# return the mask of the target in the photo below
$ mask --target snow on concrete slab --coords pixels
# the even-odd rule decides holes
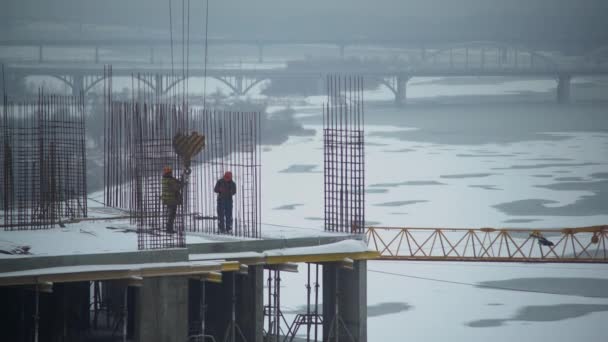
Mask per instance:
[[[16,246],[29,246],[29,256],[42,256],[109,253],[138,251],[136,227],[129,224],[127,219],[121,220],[108,220],[82,221],[78,223],[68,224],[63,227],[57,227],[50,229],[38,230],[0,231],[0,240],[5,247]],[[218,242],[198,235],[186,235],[186,244]],[[0,254],[0,258],[12,257],[6,254]]]
[[[121,264],[101,265],[66,266],[55,267],[9,272],[0,273],[0,279],[5,278],[28,276],[39,276],[63,274],[76,274],[86,272],[122,271],[136,271],[154,269],[192,267],[221,266],[221,262],[215,261],[190,261],[186,262],[158,263]]]
[[[194,254],[189,254],[189,260],[217,260],[236,259],[259,258],[263,258],[277,256],[291,256],[310,255],[331,254],[356,253],[367,252],[369,250],[365,242],[361,240],[345,240],[338,242],[314,246],[274,249],[261,252],[216,253]]]
[[[369,251],[369,249],[364,241],[360,240],[346,240],[333,243],[316,246],[289,248],[268,250],[263,253],[267,256],[282,256],[305,255],[333,254],[344,253],[360,253]]]
[[[196,260],[217,260],[240,259],[245,259],[262,258],[266,257],[264,253],[252,252],[238,252],[234,253],[215,253],[193,254],[189,254],[189,260],[193,261]]]

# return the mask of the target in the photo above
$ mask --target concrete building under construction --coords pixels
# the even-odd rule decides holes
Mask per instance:
[[[0,316],[4,323],[3,336],[12,341],[290,341],[304,338],[309,341],[366,341],[366,261],[379,255],[364,242],[364,177],[362,79],[358,77],[328,77],[328,104],[324,107],[325,229],[301,238],[277,238],[262,225],[260,199],[260,113],[250,112],[220,112],[193,108],[182,98],[147,93],[135,95],[130,103],[112,99],[111,71],[108,67],[106,87],[104,161],[105,192],[86,195],[84,143],[84,107],[82,98],[59,98],[42,95],[30,104],[13,104],[5,97],[2,115],[2,198],[4,241],[0,263],[0,297],[4,303]],[[281,310],[281,272],[306,272],[306,310],[298,314],[293,322],[287,322]],[[218,231],[213,183],[229,168],[239,182],[233,209],[233,230]],[[182,184],[174,232],[165,229],[169,209],[161,203],[160,169],[170,165]]]

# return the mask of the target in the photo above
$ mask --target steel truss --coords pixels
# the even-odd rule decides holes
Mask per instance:
[[[369,246],[380,253],[379,260],[429,260],[519,262],[608,263],[608,226],[594,226],[590,227],[534,230],[530,229],[506,229],[484,228],[476,229],[369,227],[365,233]]]

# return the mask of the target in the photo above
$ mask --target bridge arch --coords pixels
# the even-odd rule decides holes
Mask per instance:
[[[390,78],[388,81],[386,78],[382,77],[374,77],[374,80],[378,81],[381,85],[383,85],[391,91],[395,97],[398,95],[397,86],[396,82],[399,82],[394,78]]]
[[[261,77],[263,78],[257,78],[250,84],[243,89],[243,95],[247,94],[251,89],[259,84],[264,81],[269,80],[271,79],[269,78]]]
[[[61,83],[68,86],[71,92],[72,88],[73,90],[74,85],[73,81],[70,80],[69,76],[64,76],[56,74],[49,74],[45,73],[43,74],[17,74],[14,80],[17,82],[25,82],[28,77],[37,78],[48,78],[57,80]]]
[[[57,79],[61,81],[72,89],[74,88],[74,82],[69,80],[68,78],[69,77],[57,75],[51,74],[50,75],[46,75],[46,76]]]
[[[445,46],[425,56],[417,63],[413,65],[414,69],[428,66],[441,64],[442,60],[447,56],[447,67],[454,67],[464,62],[465,66],[472,69],[492,66],[505,68],[506,67],[518,68],[533,67],[543,67],[547,69],[557,69],[557,63],[551,58],[539,52],[526,47],[512,44],[487,41],[473,41],[469,42],[453,44]],[[455,50],[462,52],[464,49],[464,61],[462,60],[463,56],[454,55]],[[479,54],[470,54],[471,50],[478,50]],[[486,53],[489,52],[494,52],[494,56]]]
[[[228,87],[232,94],[240,95],[244,95],[246,94],[257,85],[266,80],[268,80],[271,78],[265,77],[255,78],[251,83],[244,87],[243,87],[237,83],[240,81],[235,78],[235,83],[232,83],[230,79],[218,76],[206,76],[209,78],[219,81],[223,84]],[[163,93],[167,93],[172,89],[188,79],[193,78],[200,78],[200,76],[189,76],[185,78],[181,77],[176,79],[167,85],[167,87],[163,89]]]
[[[104,76],[99,76],[99,77],[95,79],[87,85],[84,87],[83,92],[85,94],[89,92],[92,89],[98,84],[106,79],[106,77]]]

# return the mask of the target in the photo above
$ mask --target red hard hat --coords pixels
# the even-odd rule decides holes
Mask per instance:
[[[233,180],[232,179],[232,172],[230,171],[226,171],[223,178],[227,181]]]
[[[163,175],[167,175],[172,173],[172,169],[171,166],[164,166],[163,169]]]

